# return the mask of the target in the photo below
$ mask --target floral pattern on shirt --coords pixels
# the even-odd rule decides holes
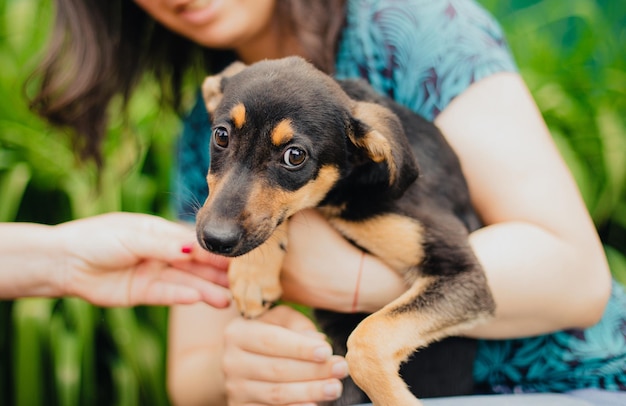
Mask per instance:
[[[610,301],[600,322],[592,327],[585,329],[566,330],[557,333],[522,339],[510,340],[480,341],[475,366],[475,378],[481,385],[483,391],[501,393],[536,392],[565,392],[577,389],[590,388],[601,388],[609,390],[626,391],[626,294],[622,285],[614,280]]]

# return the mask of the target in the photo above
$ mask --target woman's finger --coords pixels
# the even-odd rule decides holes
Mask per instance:
[[[226,387],[229,400],[233,399],[235,404],[241,404],[256,403],[266,405],[284,405],[334,400],[341,396],[342,390],[341,382],[337,379],[329,379],[319,381],[279,383],[256,381],[247,381],[227,382]]]
[[[233,343],[245,351],[275,357],[296,359],[315,362],[326,362],[332,355],[332,349],[327,342],[316,336],[290,330],[286,328],[256,320],[237,319],[233,321],[225,331],[225,343]]]
[[[273,308],[259,317],[259,320],[272,324],[284,327],[298,332],[317,331],[315,324],[307,317],[298,311],[288,306],[281,305]]]
[[[343,379],[348,375],[348,367],[344,358],[339,356],[333,356],[328,361],[321,363],[288,358],[279,358],[238,350],[229,352],[223,361],[223,369],[226,376],[236,376],[240,378],[269,382],[292,382],[318,380],[333,378]],[[245,364],[245,368],[240,367]]]
[[[214,307],[223,308],[229,306],[231,299],[231,294],[229,290],[210,281],[208,281],[191,273],[188,273],[175,268],[168,267],[162,272],[161,279],[164,282],[175,285],[188,287],[194,289],[200,294],[201,300]]]
[[[146,261],[134,270],[128,291],[128,300],[131,305],[142,303],[156,305],[187,304],[203,301],[214,307],[221,308],[227,307],[230,303],[230,292],[226,289],[192,274],[154,261]]]
[[[222,269],[213,267],[212,265],[209,265],[192,261],[186,262],[178,261],[171,264],[172,266],[186,272],[197,276],[203,279],[214,283],[224,287],[228,287],[228,273]]]
[[[230,259],[226,257],[217,255],[206,250],[200,247],[198,243],[194,242],[192,245],[188,245],[180,248],[184,251],[188,251],[192,259],[197,262],[210,265],[215,268],[223,271],[227,271],[230,261]]]

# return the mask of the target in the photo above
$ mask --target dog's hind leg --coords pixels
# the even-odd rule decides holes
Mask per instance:
[[[442,338],[455,335],[492,315],[493,306],[483,273],[480,267],[467,271],[447,276],[433,275],[418,278],[407,292],[393,302],[364,320],[354,331],[348,340],[348,348],[347,359],[352,379],[364,390],[376,406],[421,405],[420,401],[415,398],[399,375],[399,366],[416,350]]]

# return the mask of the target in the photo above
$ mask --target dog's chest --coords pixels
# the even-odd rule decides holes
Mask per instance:
[[[394,213],[387,213],[360,220],[347,220],[336,215],[332,209],[320,207],[318,209],[335,229],[347,239],[362,249],[381,259],[393,269],[402,274],[413,268],[422,261],[424,254],[423,242],[424,236],[424,227],[418,220]]]

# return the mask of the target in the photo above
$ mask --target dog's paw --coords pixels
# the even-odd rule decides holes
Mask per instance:
[[[230,288],[237,306],[243,317],[248,318],[255,318],[259,316],[269,309],[271,305],[279,299],[282,293],[279,281],[271,281],[270,278],[260,279],[242,277],[230,282]]]
[[[244,317],[249,318],[257,317],[269,309],[271,305],[279,299],[282,293],[280,282],[280,273],[285,252],[287,221],[284,221],[274,232],[278,237],[271,236],[264,244],[247,254],[232,259],[228,271],[229,283],[232,294],[240,312]]]

